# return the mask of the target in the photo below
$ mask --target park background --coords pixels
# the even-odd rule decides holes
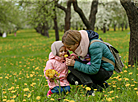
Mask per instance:
[[[114,46],[119,50],[120,54],[125,65],[122,72],[118,73],[114,72],[114,74],[108,81],[110,87],[102,93],[96,92],[94,97],[92,96],[85,96],[86,92],[82,88],[83,86],[71,86],[71,92],[66,95],[52,95],[49,99],[46,95],[48,90],[48,86],[43,72],[49,54],[51,50],[51,44],[56,40],[61,40],[62,36],[66,30],[64,26],[65,20],[65,13],[57,9],[56,12],[58,12],[57,16],[58,30],[58,36],[54,26],[54,20],[52,19],[53,15],[48,13],[48,15],[43,12],[39,11],[38,7],[40,6],[41,2],[37,3],[37,2],[26,0],[22,1],[21,6],[19,2],[6,2],[2,0],[1,2],[4,6],[0,4],[1,10],[8,10],[4,12],[11,16],[1,15],[2,21],[1,19],[0,28],[1,33],[0,42],[0,95],[0,101],[11,102],[24,102],[22,101],[31,102],[37,102],[35,101],[43,102],[54,102],[58,101],[65,102],[82,102],[86,101],[91,102],[97,102],[95,101],[104,102],[110,101],[117,102],[115,101],[128,102],[134,102],[138,101],[138,68],[136,64],[132,65],[128,65],[129,47],[131,31],[126,13],[119,1],[115,2],[112,0],[107,0],[99,3],[98,10],[96,17],[95,29],[94,29],[105,42],[108,42]],[[71,24],[70,29],[77,29],[75,30],[87,29],[87,28],[78,15],[72,9]],[[91,1],[79,2],[78,3],[84,11],[87,18],[89,13]],[[37,13],[40,17],[43,13],[46,14],[42,16],[48,18],[44,21],[41,17],[37,19],[34,19]],[[62,3],[61,1],[62,5],[66,5],[67,1]],[[41,28],[40,32],[35,28]],[[6,37],[2,37],[4,33],[6,33]],[[28,5],[31,3],[32,6]],[[36,13],[37,9],[39,12]],[[110,6],[107,4],[111,4]],[[51,13],[50,9],[48,9]],[[102,6],[107,5],[109,6]]]

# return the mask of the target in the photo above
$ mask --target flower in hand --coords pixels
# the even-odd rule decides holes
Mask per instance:
[[[67,54],[63,56],[66,58],[69,56]]]
[[[74,60],[67,58],[66,59],[66,65],[69,66],[74,66],[75,62]]]
[[[48,78],[53,79],[54,79],[59,76],[59,74],[56,70],[52,69],[47,69],[49,70],[46,70],[45,74]]]

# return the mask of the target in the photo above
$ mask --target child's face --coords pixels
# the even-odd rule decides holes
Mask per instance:
[[[59,51],[59,55],[58,53],[59,57],[65,58],[64,57],[64,55],[68,54],[67,53],[66,47],[64,46],[62,46]]]

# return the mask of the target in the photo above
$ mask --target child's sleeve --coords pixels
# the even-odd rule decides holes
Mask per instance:
[[[45,70],[52,69],[53,69],[52,62],[51,61],[47,61],[46,66],[44,70],[44,75],[46,78],[47,79],[51,79],[47,77],[45,73],[47,71]]]

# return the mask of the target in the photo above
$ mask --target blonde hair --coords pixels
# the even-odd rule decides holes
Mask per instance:
[[[79,31],[75,30],[69,30],[65,32],[62,38],[62,43],[66,44],[67,45],[75,45],[76,43],[80,43],[81,39],[81,35]]]

